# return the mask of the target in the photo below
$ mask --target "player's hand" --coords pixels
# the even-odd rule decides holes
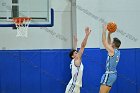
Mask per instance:
[[[85,30],[86,35],[89,36],[91,32],[91,29],[88,27],[86,27]]]
[[[107,31],[107,25],[106,24],[102,24],[103,31]]]
[[[75,34],[73,38],[74,41],[77,42],[78,42],[77,35]]]
[[[108,34],[112,34],[114,32],[109,32],[108,30]]]

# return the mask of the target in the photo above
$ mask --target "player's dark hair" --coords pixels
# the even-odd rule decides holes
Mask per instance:
[[[74,58],[72,57],[74,52],[78,50],[72,49],[74,50],[71,50],[70,54],[69,52],[69,56],[72,60]]]
[[[121,42],[118,38],[114,37],[116,38],[113,38],[113,43],[114,43],[116,48],[119,48],[121,44]]]

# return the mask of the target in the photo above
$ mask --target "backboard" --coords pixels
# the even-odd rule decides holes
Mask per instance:
[[[52,27],[54,24],[54,11],[51,7],[50,1],[52,0],[0,0],[0,27],[15,27],[15,25],[12,21],[13,18],[18,17],[30,17],[32,19],[30,24],[29,27]]]

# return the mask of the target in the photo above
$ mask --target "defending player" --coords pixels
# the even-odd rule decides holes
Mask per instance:
[[[67,86],[66,89],[65,93],[80,93],[80,87],[82,87],[82,82],[83,70],[83,66],[81,58],[84,51],[84,49],[86,45],[88,38],[91,32],[91,31],[88,26],[85,30],[85,34],[86,34],[84,39],[81,45],[81,47],[79,51],[75,50],[72,50],[69,55],[70,55],[71,60],[72,58],[71,65],[71,71],[72,77]]]

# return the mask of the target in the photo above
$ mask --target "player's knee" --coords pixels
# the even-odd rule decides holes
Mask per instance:
[[[106,91],[101,91],[98,93],[109,93]]]
[[[100,92],[98,93],[108,93],[108,90],[105,88],[101,87],[100,90]]]

